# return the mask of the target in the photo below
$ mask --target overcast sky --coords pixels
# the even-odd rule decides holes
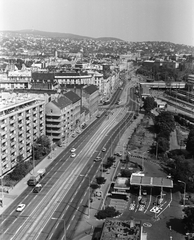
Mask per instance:
[[[69,33],[92,37],[114,37],[129,41],[170,41],[170,42],[186,44],[194,46],[194,0],[0,0],[0,30],[15,30],[32,29],[46,31]]]

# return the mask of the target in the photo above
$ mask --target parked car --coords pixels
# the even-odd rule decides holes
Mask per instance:
[[[146,198],[142,198],[140,201],[141,206],[142,205],[146,205],[147,199]]]
[[[146,196],[147,195],[147,191],[145,190],[143,190],[142,193],[142,195]]]
[[[106,148],[104,146],[102,149],[102,152],[106,152]]]
[[[21,203],[21,204],[18,205],[16,209],[17,212],[22,212],[26,206],[26,205]]]
[[[118,152],[113,154],[116,156],[117,156],[121,157],[122,155],[122,154]]]

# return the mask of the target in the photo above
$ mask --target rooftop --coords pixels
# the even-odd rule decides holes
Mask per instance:
[[[6,112],[7,115],[9,113],[15,111],[14,109],[17,107],[17,109],[20,105],[24,104],[28,104],[32,102],[39,101],[43,101],[40,99],[35,99],[34,96],[26,94],[18,95],[14,94],[10,95],[11,94],[2,96],[0,96],[0,114],[1,116],[3,111],[5,113],[3,115],[6,113],[4,111],[8,110],[8,112]]]
[[[51,102],[58,107],[58,108],[63,109],[69,105],[71,104],[71,102],[67,97],[63,96],[60,97],[55,100]]]
[[[118,188],[131,188],[127,186],[126,183],[128,180],[128,178],[124,177],[118,177],[115,182],[115,186],[113,187]]]
[[[77,102],[81,99],[77,94],[72,91],[68,91],[70,92],[67,92],[63,95],[66,97],[73,103]]]
[[[98,89],[95,85],[90,85],[88,86],[84,88],[83,88],[85,92],[91,95],[93,93],[99,90]]]
[[[130,180],[130,184],[132,185],[151,186],[162,187],[173,188],[173,181],[170,179],[159,177],[140,176],[134,175],[132,173]]]
[[[140,240],[141,234],[141,223],[140,221],[128,220],[123,220],[110,219],[106,219],[106,221],[105,221],[102,233],[100,240]]]

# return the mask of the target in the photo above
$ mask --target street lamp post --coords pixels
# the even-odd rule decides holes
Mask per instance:
[[[35,154],[34,148],[35,150],[34,143],[32,146],[32,150],[33,154],[32,152],[33,164],[33,175],[35,175],[35,161],[34,152]],[[37,146],[41,146],[41,144],[36,144]]]
[[[1,207],[3,208],[4,199],[4,195],[3,188],[4,188],[3,181],[3,174],[2,167],[2,163],[0,164],[1,166],[1,199],[2,197],[1,202]],[[3,216],[3,215],[2,214],[2,216]]]
[[[82,174],[78,176],[86,178],[88,179],[88,199],[89,197],[88,202],[88,218],[90,218],[90,177],[88,176],[82,175]]]
[[[64,225],[64,231],[63,236],[63,240],[66,240],[66,228],[65,219],[61,218],[57,218],[53,217],[51,218],[52,220],[63,221]]]
[[[179,180],[177,181],[184,184],[184,189],[183,202],[184,207],[185,207],[185,203],[186,191],[186,183],[183,181]]]
[[[142,170],[144,170],[144,154],[148,152],[149,151],[145,151],[144,153],[143,151],[142,158]]]
[[[33,157],[32,155],[33,161],[33,175],[35,175],[35,162],[34,151],[35,147],[34,149],[34,144],[32,145]]]

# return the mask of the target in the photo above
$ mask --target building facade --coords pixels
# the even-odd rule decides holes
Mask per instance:
[[[68,138],[71,133],[73,128],[72,119],[73,119],[72,104],[70,100],[64,96],[62,96],[52,101],[47,104],[46,105],[46,111],[45,109],[46,117],[46,135],[54,142],[63,141]]]
[[[93,114],[98,112],[99,100],[100,100],[99,97],[99,93],[98,88],[94,85],[89,85],[91,86],[87,86],[83,88],[82,99],[82,105],[88,109],[90,113],[90,115],[94,115]]]
[[[17,163],[19,157],[20,158],[25,159],[31,156],[32,152],[32,144],[36,141],[38,137],[45,134],[45,102],[39,99],[34,98],[29,95],[21,95],[11,94],[6,93],[5,95],[1,93],[0,110],[0,156],[1,170],[1,174],[4,174],[14,167]]]
[[[80,128],[81,120],[80,122],[81,114],[81,99],[78,95],[71,91],[68,92],[62,95],[62,94],[57,98],[46,105],[46,135],[50,137],[53,142],[57,142],[66,140],[77,128]]]

